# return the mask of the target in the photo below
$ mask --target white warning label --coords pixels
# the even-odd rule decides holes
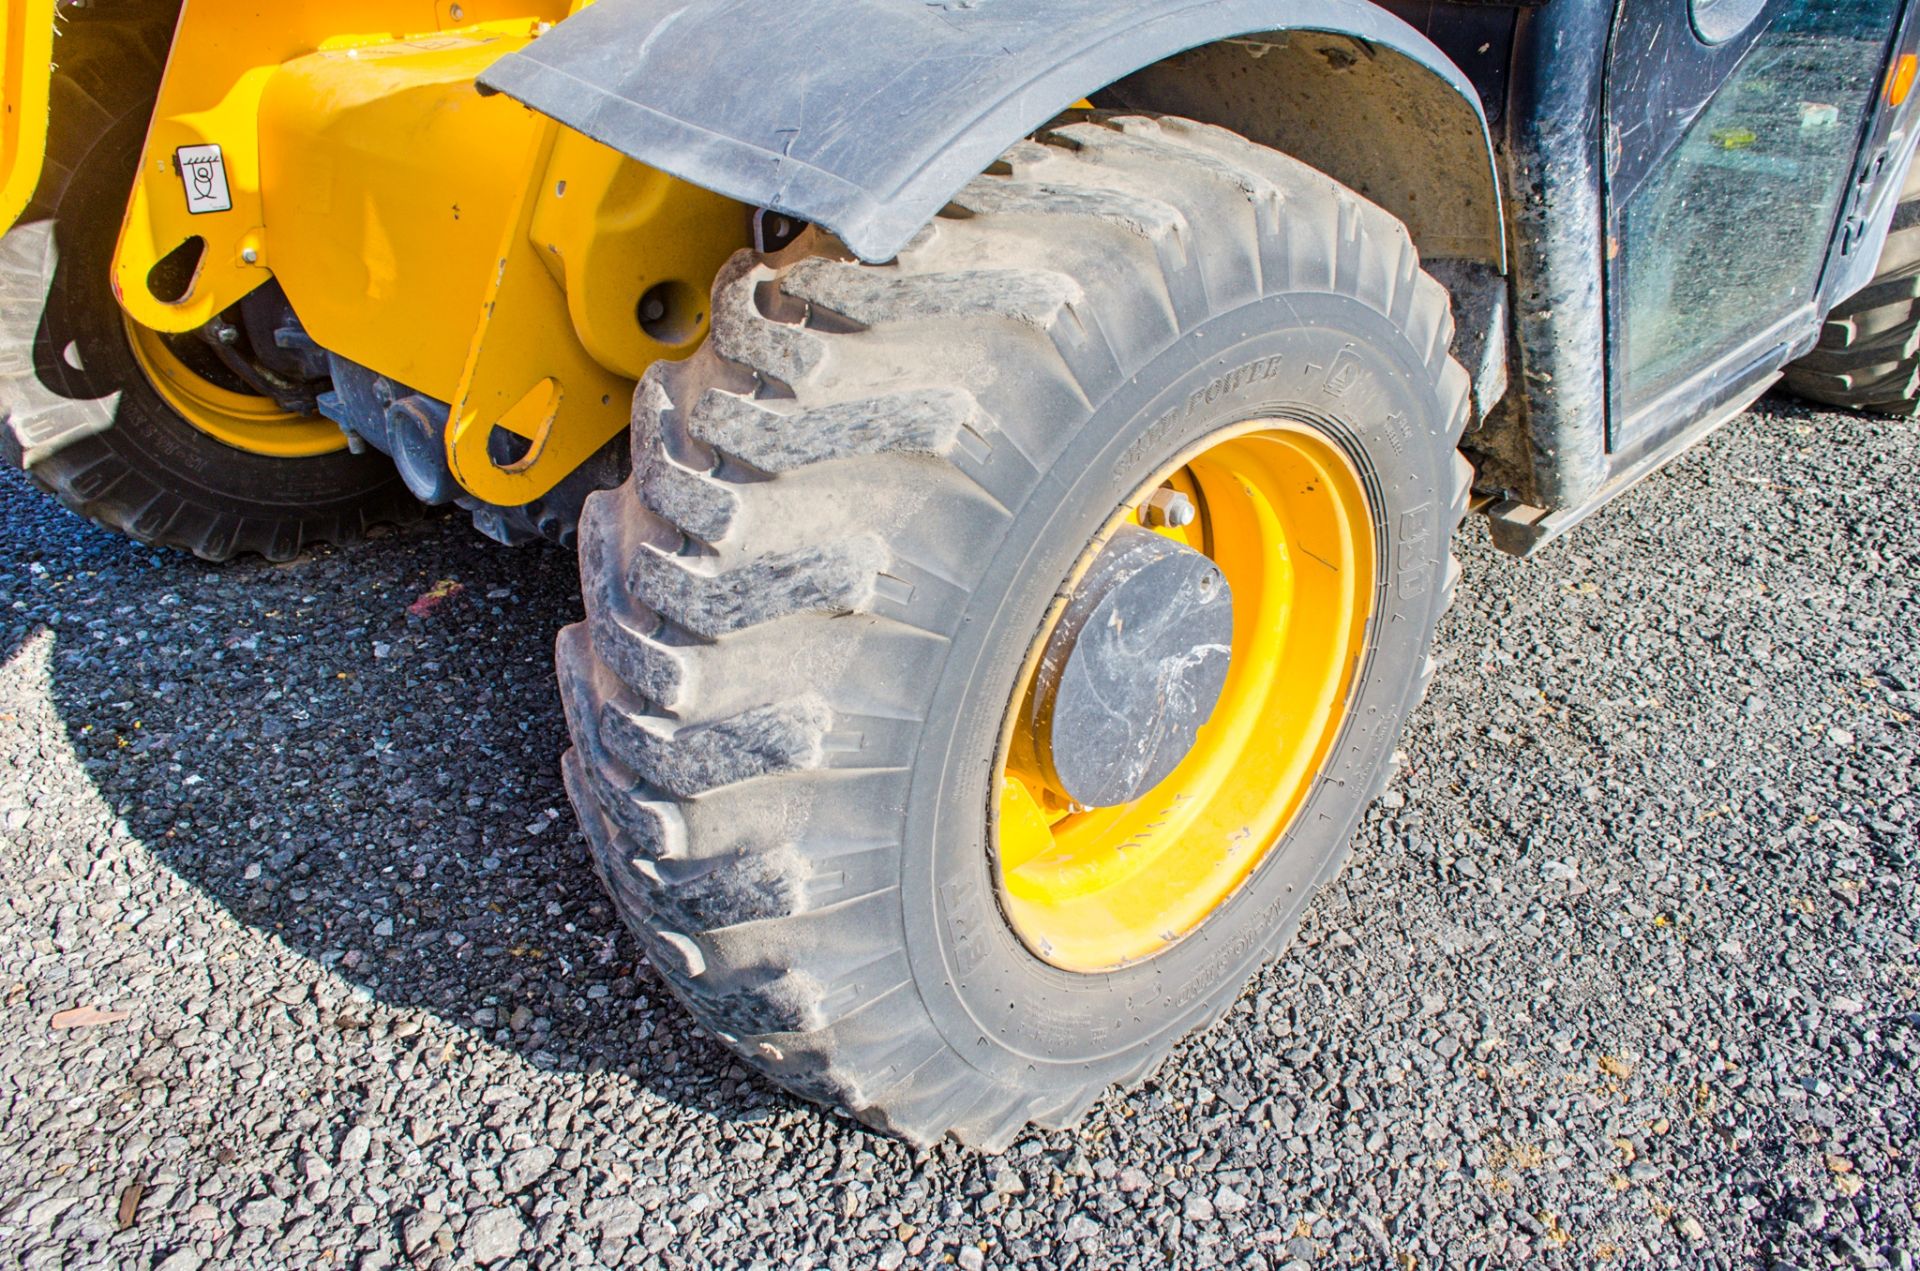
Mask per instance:
[[[176,152],[176,161],[185,187],[189,213],[194,215],[227,211],[233,207],[221,146],[214,144],[179,148]]]

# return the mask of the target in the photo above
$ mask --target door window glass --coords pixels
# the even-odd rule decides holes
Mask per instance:
[[[1622,356],[1625,407],[1643,404],[1715,356],[1810,300],[1817,289],[1840,199],[1850,183],[1859,138],[1879,83],[1899,0],[1798,0],[1783,7],[1682,138],[1630,200],[1621,219],[1618,250],[1626,301]]]

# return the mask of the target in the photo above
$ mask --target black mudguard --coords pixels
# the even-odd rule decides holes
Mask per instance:
[[[1485,123],[1480,100],[1465,76],[1425,35],[1365,0],[740,0],[601,0],[483,74],[482,89],[502,92],[633,158],[735,199],[822,225],[869,263],[891,259],[955,192],[1015,142],[1068,106],[1132,72],[1190,48],[1249,33],[1289,30],[1337,31],[1404,54],[1444,79]]]

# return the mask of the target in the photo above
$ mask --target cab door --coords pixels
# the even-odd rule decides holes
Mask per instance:
[[[1823,276],[1849,245],[1843,229],[1906,0],[1622,0],[1612,33],[1607,90],[1608,309],[1612,328],[1610,450],[1631,451],[1746,394],[1817,329]]]

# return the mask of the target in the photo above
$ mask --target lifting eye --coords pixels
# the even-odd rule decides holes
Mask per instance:
[[[185,240],[155,263],[147,274],[146,285],[151,295],[163,304],[180,304],[190,296],[203,261],[206,247],[205,239],[196,235]]]

